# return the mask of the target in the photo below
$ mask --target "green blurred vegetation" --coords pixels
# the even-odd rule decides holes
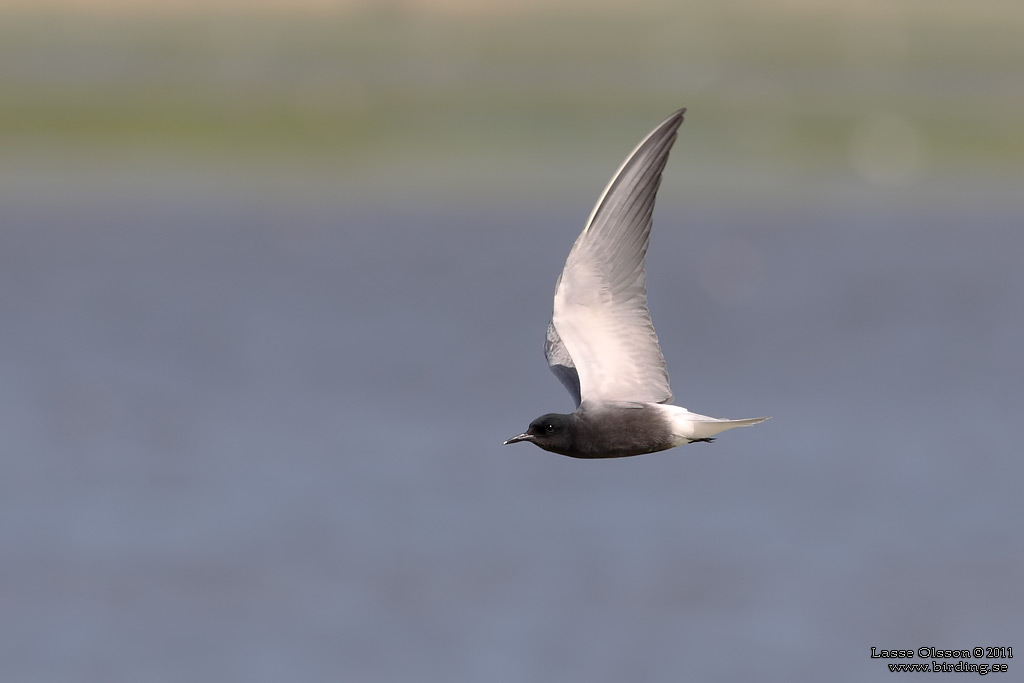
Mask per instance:
[[[242,15],[227,12],[160,15],[66,12],[0,14],[0,149],[9,160],[43,156],[52,163],[117,165],[115,159],[162,159],[219,168],[260,167],[357,177],[364,183],[477,182],[486,174],[496,187],[528,173],[541,185],[562,177],[581,162],[599,164],[602,176],[640,135],[677,106],[689,106],[685,149],[710,174],[744,168],[798,178],[848,170],[851,138],[873,116],[898,116],[916,131],[930,173],[1024,175],[1024,6],[1016,2],[915,1],[899,3],[719,2],[700,0],[683,4],[652,3],[584,11],[579,7],[462,13],[383,6],[326,13]]]

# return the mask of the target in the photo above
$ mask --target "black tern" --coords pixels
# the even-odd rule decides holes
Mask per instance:
[[[570,414],[547,414],[534,420],[527,431],[503,442],[507,444],[528,441],[548,451],[576,458],[613,458],[646,454],[696,442],[711,442],[717,434],[731,428],[756,424],[768,417],[732,420],[704,416],[674,405],[666,364],[652,323],[647,302],[645,262],[656,195],[668,156],[684,116],[685,108],[675,112],[649,134],[625,160],[603,192],[571,250],[555,288],[553,311],[546,333],[545,354],[549,367],[575,400],[576,411]]]

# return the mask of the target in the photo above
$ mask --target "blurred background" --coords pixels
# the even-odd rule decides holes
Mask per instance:
[[[1024,275],[1024,5],[1008,0],[650,2],[258,1],[6,0],[0,7],[0,670],[3,681],[619,681],[882,680],[889,671],[869,648],[1012,646],[1024,629],[1021,424]],[[710,415],[775,418],[705,444],[623,461],[575,461],[525,446],[499,446],[539,414],[573,407],[541,356],[555,278],[593,202],[627,152],[678,106],[690,108],[663,180],[648,266],[651,305],[680,404]]]

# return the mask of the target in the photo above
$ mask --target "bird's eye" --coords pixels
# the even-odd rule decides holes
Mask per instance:
[[[547,433],[551,433],[555,431],[555,429],[554,425],[549,423],[545,425],[545,430]]]

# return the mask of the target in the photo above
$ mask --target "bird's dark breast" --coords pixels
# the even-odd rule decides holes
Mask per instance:
[[[619,407],[595,409],[581,409],[574,414],[574,435],[572,447],[562,454],[570,457],[591,459],[627,457],[665,450],[673,447],[670,424],[657,408],[639,404],[634,407]]]

